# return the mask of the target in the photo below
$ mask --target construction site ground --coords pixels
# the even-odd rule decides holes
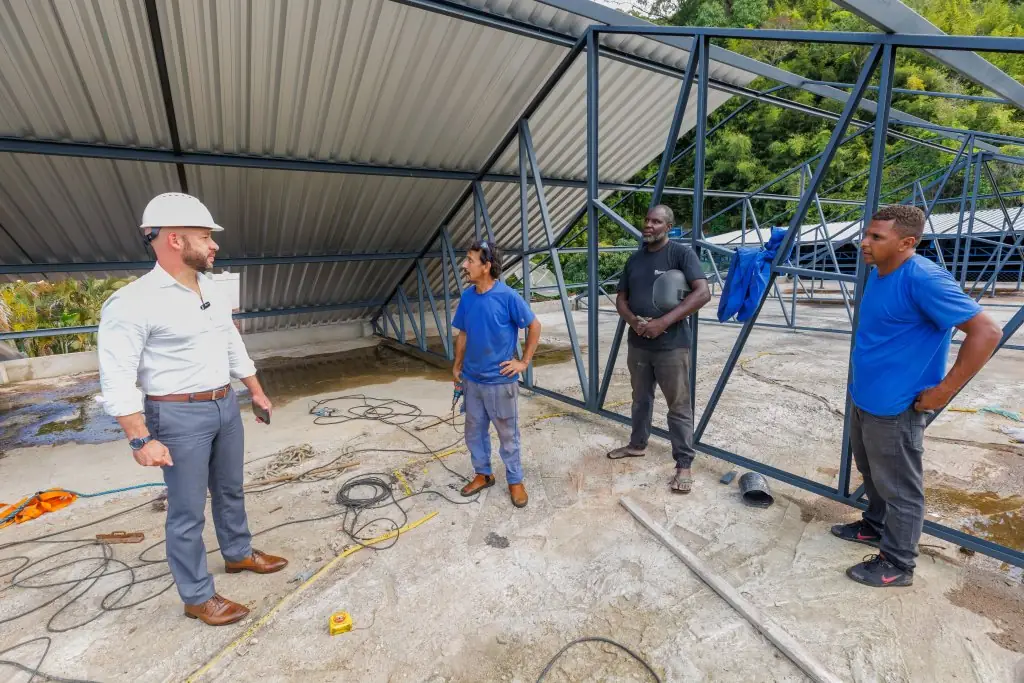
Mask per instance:
[[[805,675],[620,506],[622,495],[631,498],[844,681],[947,681],[1010,682],[1024,675],[1024,590],[1021,570],[925,535],[913,587],[881,590],[855,585],[843,572],[873,549],[841,542],[829,533],[830,524],[856,519],[855,510],[772,480],[775,503],[767,510],[743,505],[736,483],[718,483],[730,465],[702,454],[694,465],[695,489],[687,496],[669,492],[672,463],[667,443],[654,439],[646,457],[611,461],[604,454],[628,439],[628,428],[523,389],[519,408],[529,507],[512,508],[495,446],[496,485],[468,504],[458,490],[471,469],[459,429],[426,416],[451,417],[451,374],[369,341],[292,350],[257,360],[276,407],[271,426],[257,425],[245,406],[247,481],[278,479],[330,463],[351,467],[323,471],[318,479],[253,486],[246,500],[255,547],[290,559],[289,567],[274,575],[225,574],[221,557],[211,552],[209,565],[220,593],[253,609],[249,619],[216,629],[185,618],[163,562],[163,520],[155,488],[83,500],[39,519],[0,530],[0,647],[0,659],[63,678],[96,681],[202,681],[532,682],[561,647],[582,636],[606,636],[636,651],[667,681],[804,681]],[[756,328],[703,438],[711,444],[829,485],[837,483],[850,337],[840,334]],[[94,374],[0,388],[0,500],[9,502],[50,486],[94,492],[160,481],[160,471],[136,466],[115,427],[91,398],[98,390]],[[928,518],[1024,550],[1024,445],[1014,443],[1001,428],[1024,426],[994,412],[945,412],[926,434]],[[374,473],[391,480],[399,503],[361,514],[359,534],[365,539],[438,513],[395,539],[345,556],[353,520],[335,500],[345,480]],[[955,408],[1024,410],[1024,351],[1002,351],[953,403]],[[650,681],[642,666],[608,644],[576,645],[558,660],[546,681]],[[547,309],[536,384],[580,398],[564,315]],[[740,329],[713,323],[715,300],[706,309],[699,335],[697,403],[698,420]],[[797,324],[818,327],[849,326],[842,304],[800,305]],[[310,415],[311,402],[331,398],[343,415],[371,417],[418,407],[424,417],[337,421]],[[608,398],[610,409],[628,415],[630,394],[624,343]],[[96,545],[95,533],[143,531],[142,544]],[[355,631],[329,636],[328,618],[341,610],[352,615]],[[617,318],[601,314],[601,354],[607,354]],[[0,663],[0,681],[29,681],[30,673]],[[761,320],[781,324],[779,303],[769,301]],[[574,313],[579,337],[586,339],[586,312]],[[665,408],[659,392],[654,423],[664,426]],[[212,518],[207,514],[206,543],[216,549]],[[1015,311],[1007,307],[990,309],[1002,323]],[[419,439],[444,458],[430,458]],[[10,544],[57,533],[35,543]]]

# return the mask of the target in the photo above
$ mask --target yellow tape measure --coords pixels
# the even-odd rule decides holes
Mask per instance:
[[[346,612],[338,612],[331,615],[329,622],[329,631],[332,636],[347,632],[352,630],[353,624],[351,616]]]

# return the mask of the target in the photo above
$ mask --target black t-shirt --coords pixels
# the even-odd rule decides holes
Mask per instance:
[[[692,289],[694,281],[706,278],[698,257],[690,247],[678,242],[670,241],[658,251],[649,251],[646,245],[632,255],[628,260],[618,284],[618,292],[626,293],[630,310],[637,316],[653,319],[664,315],[655,306],[653,300],[653,286],[657,277],[668,270],[680,270]],[[630,328],[628,342],[638,348],[650,350],[663,350],[690,347],[690,329],[687,318],[667,328],[665,333],[653,339],[640,337]]]

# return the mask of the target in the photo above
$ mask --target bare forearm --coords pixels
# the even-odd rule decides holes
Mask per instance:
[[[455,358],[454,362],[456,367],[461,367],[463,363],[466,349],[466,341],[464,332],[460,332],[456,338],[455,347]]]
[[[129,439],[142,438],[150,435],[149,431],[146,425],[143,413],[140,412],[124,416],[120,416],[116,418],[122,428]]]
[[[1001,337],[1001,332],[998,327],[967,334],[960,348],[955,362],[941,383],[943,389],[951,395],[957,393],[988,362],[995,350]]]
[[[528,364],[532,361],[540,340],[541,328],[540,324],[535,322],[528,327],[527,337],[522,361]]]
[[[240,379],[240,381],[246,386],[251,396],[263,395],[264,391],[256,375],[254,375]]]
[[[628,299],[623,293],[619,293],[616,299],[616,308],[619,315],[627,324],[632,325],[636,322],[637,317],[630,309],[628,303]]]

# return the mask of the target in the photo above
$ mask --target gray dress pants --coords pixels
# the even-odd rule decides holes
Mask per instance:
[[[237,396],[233,390],[218,401],[182,402],[145,401],[145,417],[150,433],[169,448],[173,465],[162,468],[167,489],[166,548],[167,560],[179,594],[184,604],[201,604],[215,595],[214,583],[207,566],[207,551],[202,537],[205,524],[206,494],[210,493],[213,519],[221,554],[226,561],[240,561],[251,555],[251,535],[248,529],[243,490],[244,434]]]

